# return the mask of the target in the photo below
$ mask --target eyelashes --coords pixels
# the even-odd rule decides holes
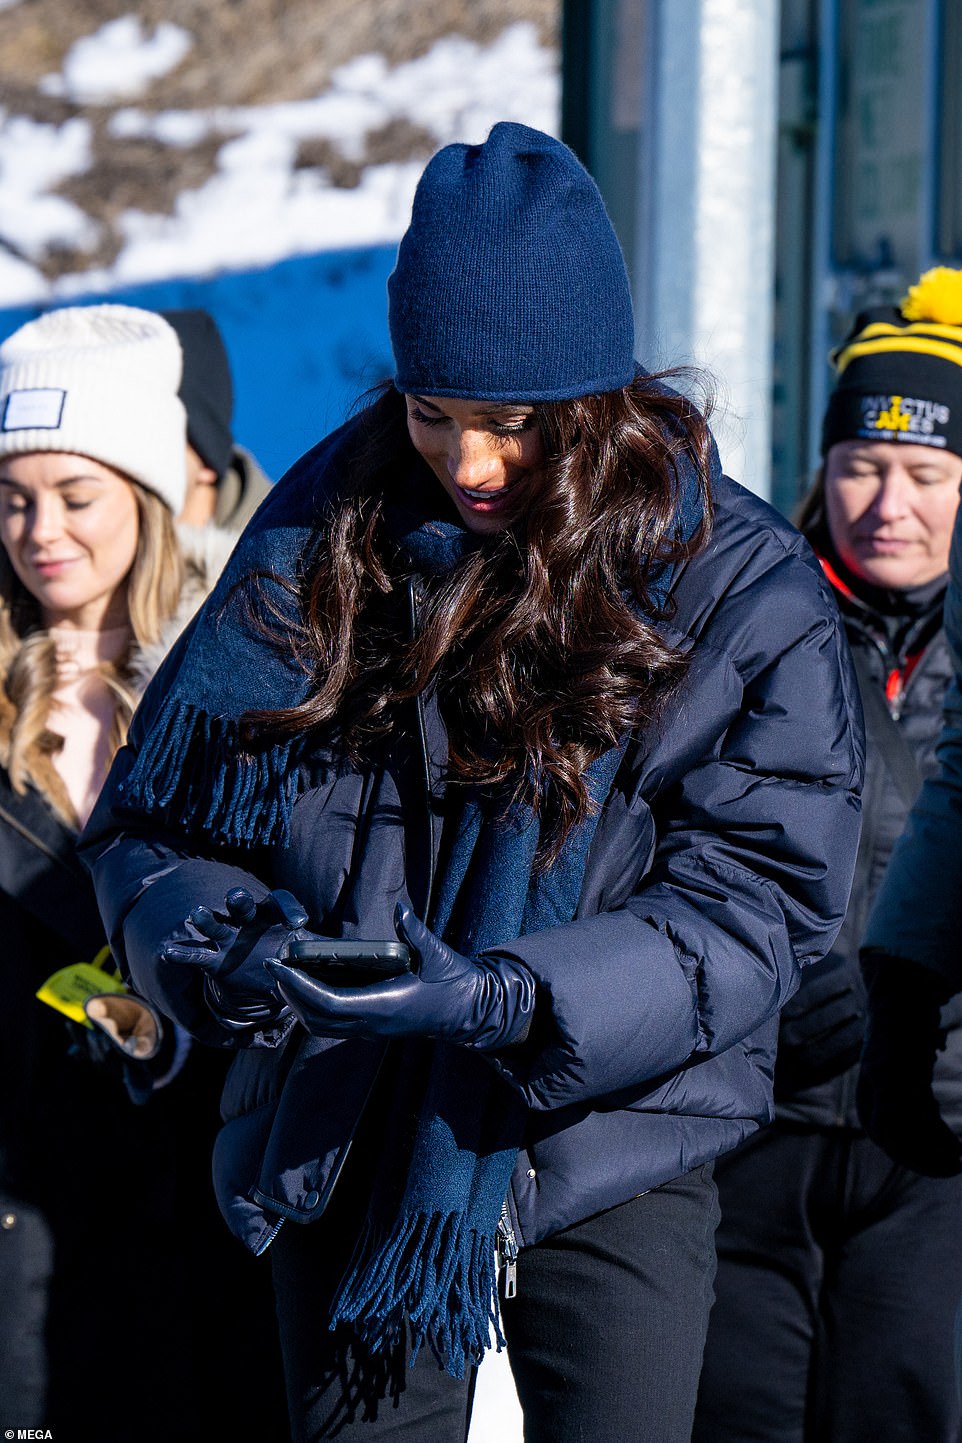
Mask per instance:
[[[415,407],[409,410],[408,414],[410,418],[421,424],[428,426],[436,426],[443,423],[447,419],[443,416],[432,416],[422,412],[419,408]]]
[[[537,415],[533,412],[514,422],[504,423],[489,418],[486,424],[494,435],[505,436],[522,434],[532,429],[537,423]],[[429,415],[416,406],[409,409],[408,414],[410,418],[420,424],[431,427],[447,424],[449,418],[443,415]]]

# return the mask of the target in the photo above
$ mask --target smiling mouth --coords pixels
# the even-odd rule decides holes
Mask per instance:
[[[488,508],[499,504],[514,491],[524,478],[519,476],[513,481],[499,487],[487,490],[465,488],[455,483],[455,489],[468,506]]]
[[[41,573],[46,572],[55,572],[74,563],[79,558],[59,558],[57,559],[35,560],[31,563],[34,570]]]

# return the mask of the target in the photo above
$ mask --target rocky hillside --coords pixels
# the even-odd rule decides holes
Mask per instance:
[[[365,74],[374,100],[380,79],[428,55],[439,40],[456,35],[480,48],[495,45],[508,28],[526,21],[535,45],[556,53],[561,0],[317,0],[0,0],[0,251],[11,265],[29,265],[49,283],[67,275],[109,271],[130,234],[124,216],[165,217],[207,184],[224,164],[225,148],[242,133],[249,108],[295,106],[321,98],[359,57],[381,57]],[[434,66],[410,73],[419,92],[417,116],[389,110],[379,119],[369,104],[352,127],[349,111],[312,134],[302,119],[287,126],[293,150],[286,163],[301,190],[314,184],[345,191],[359,186],[368,168],[425,159],[445,136],[442,125],[430,123]],[[517,118],[524,118],[524,80],[505,73],[501,84]],[[48,176],[40,193],[36,160],[24,160],[30,147],[38,147]],[[466,82],[479,50],[463,50]]]

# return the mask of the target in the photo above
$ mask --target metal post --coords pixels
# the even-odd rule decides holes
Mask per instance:
[[[763,496],[770,494],[771,402],[776,125],[779,0],[649,0],[637,235],[634,264],[638,356],[648,367],[692,363],[710,371],[719,397],[713,425],[728,472]]]

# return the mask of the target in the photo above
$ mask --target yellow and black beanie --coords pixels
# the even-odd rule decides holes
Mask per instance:
[[[822,455],[839,442],[856,439],[928,445],[962,455],[962,271],[940,266],[925,272],[898,307],[880,306],[859,313],[851,333],[831,355],[838,377],[823,420]]]

